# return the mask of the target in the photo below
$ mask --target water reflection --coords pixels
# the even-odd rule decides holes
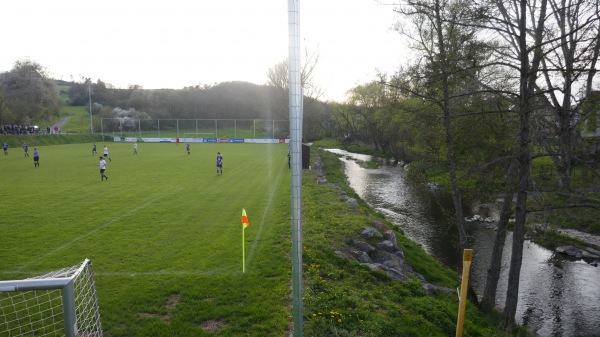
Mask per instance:
[[[524,249],[517,313],[517,321],[527,326],[539,336],[551,336],[556,337],[569,336],[600,336],[600,269],[581,261],[571,261],[527,240]],[[398,225],[410,239],[421,244],[428,253],[446,265],[458,271],[462,269],[462,255],[459,250],[457,232],[444,208],[452,207],[451,200],[442,200],[433,197],[418,187],[409,185],[405,178],[406,172],[400,167],[382,165],[379,169],[366,169],[357,164],[352,158],[364,161],[372,160],[370,156],[354,154],[342,150],[330,149],[329,151],[345,156],[340,159],[344,161],[347,179],[350,185],[362,199],[392,222]],[[468,223],[466,229],[469,239],[475,253],[471,271],[471,279],[474,287],[480,294],[483,289],[495,233],[492,225],[477,223]],[[504,304],[512,237],[510,233],[506,239],[503,262],[504,266],[498,288],[497,307],[502,308]]]

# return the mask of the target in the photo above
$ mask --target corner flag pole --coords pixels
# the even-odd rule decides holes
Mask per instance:
[[[249,222],[245,209],[242,209],[242,214],[241,218],[242,226],[242,255],[243,273],[245,273],[245,228],[249,226]]]

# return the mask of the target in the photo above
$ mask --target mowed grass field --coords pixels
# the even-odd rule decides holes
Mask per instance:
[[[138,155],[133,155],[133,144],[107,142],[111,159],[107,164],[108,181],[101,181],[98,164],[104,143],[97,143],[98,155],[91,155],[92,143],[40,147],[40,168],[33,168],[33,147],[26,159],[21,148],[10,148],[8,157],[0,153],[0,280],[23,279],[77,264],[89,257],[93,264],[103,329],[107,336],[283,336],[290,327],[290,187],[290,175],[287,162],[287,144],[191,144],[191,156],[186,153],[185,144],[138,143]],[[251,225],[245,231],[246,272],[242,274],[242,208],[246,209]],[[215,167],[217,150],[224,156],[224,174],[218,177]]]

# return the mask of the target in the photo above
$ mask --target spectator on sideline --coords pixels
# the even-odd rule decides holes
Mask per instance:
[[[188,143],[186,143],[186,147],[188,154],[189,156],[190,154],[190,144]]]
[[[176,146],[180,145],[179,144],[179,142],[180,140],[178,136],[176,139]]]
[[[137,153],[137,146],[138,148],[137,142],[134,142],[134,146],[133,144],[134,150],[133,154],[136,155]]]
[[[95,142],[94,142],[92,151],[92,155],[97,154],[97,147]]]
[[[108,179],[108,177],[104,174],[106,167],[106,162],[104,158],[105,157],[99,157],[100,161],[98,165],[100,168],[101,181],[103,181],[105,177],[106,179],[107,181]]]
[[[29,145],[25,144],[23,146],[24,153],[24,157],[29,157],[28,150],[28,146]]]
[[[33,156],[34,164],[34,168],[39,167],[39,152],[36,147],[35,149],[34,147],[34,153],[33,151],[34,158]]]
[[[112,161],[109,156],[108,153],[108,149],[106,145],[104,145],[104,158],[108,158],[110,162],[111,161]]]
[[[219,151],[218,153],[217,151],[216,165],[217,169],[217,175],[222,175],[223,171],[222,169],[223,165],[223,158]]]

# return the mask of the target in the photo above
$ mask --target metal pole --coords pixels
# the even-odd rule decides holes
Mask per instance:
[[[291,176],[292,246],[292,333],[294,337],[303,336],[303,314],[302,291],[302,165],[302,154],[301,150],[303,109],[302,111],[301,65],[300,59],[299,0],[288,0],[289,59],[288,76],[289,85],[290,135]]]
[[[89,102],[90,120],[90,132],[93,133],[94,133],[93,125],[92,112],[91,93],[91,81],[92,80],[88,79],[88,90]]]
[[[78,332],[76,316],[75,302],[74,285],[74,281],[72,278],[70,282],[61,291],[62,295],[63,305],[64,327],[65,337],[73,337],[77,336]]]

